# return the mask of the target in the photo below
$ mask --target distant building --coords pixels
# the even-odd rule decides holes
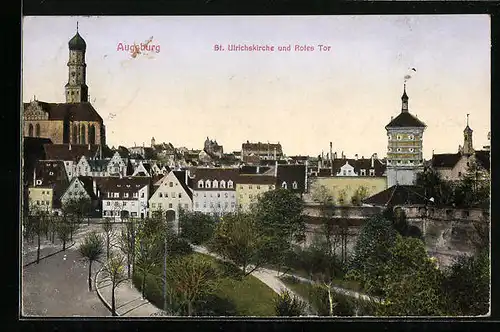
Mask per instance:
[[[412,185],[416,178],[416,174],[423,170],[423,136],[426,125],[415,116],[409,113],[408,106],[408,96],[406,93],[406,84],[402,97],[402,106],[401,113],[386,126],[388,140],[387,163],[387,178],[388,186],[391,187],[396,184],[405,185]]]
[[[239,173],[237,168],[192,168],[190,171],[192,175],[191,177],[193,192],[193,210],[216,215],[221,215],[228,213],[235,212],[237,208],[236,183]]]
[[[145,218],[148,214],[148,208],[149,190],[151,183],[149,177],[125,177],[121,178],[115,177],[97,179],[98,187],[102,201],[102,205],[103,217],[110,217],[119,222],[123,218]]]
[[[236,195],[237,193],[238,208],[243,211],[248,211],[252,203],[255,203],[262,194],[268,191],[274,190],[276,187],[276,177],[274,168],[268,167],[260,167],[244,166],[240,168],[240,172],[237,180]]]
[[[276,164],[275,167],[276,187],[289,190],[300,195],[304,194],[307,190],[307,165],[302,165]]]
[[[283,155],[282,147],[280,143],[262,143],[260,142],[256,143],[252,143],[248,141],[242,144],[241,158],[244,163],[258,163],[261,159],[268,160],[273,160],[282,159]]]
[[[50,209],[50,211],[56,210],[61,208],[61,197],[64,193],[69,185],[69,181],[63,161],[47,160],[38,160],[35,165],[32,176],[29,180],[29,185],[28,194],[29,200],[25,202],[26,206],[41,205],[43,209]]]
[[[471,162],[475,161],[478,165],[480,167],[486,171],[490,171],[490,149],[480,150],[474,150],[473,145],[473,131],[469,126],[469,118],[467,114],[467,124],[464,130],[464,141],[463,146],[459,146],[458,152],[456,153],[433,154],[431,162],[431,167],[441,174],[443,179],[453,181],[457,181],[461,179],[463,175],[465,175]]]
[[[64,192],[61,197],[61,207],[64,207],[64,205],[73,200],[86,199],[90,201],[92,205],[93,214],[100,214],[100,193],[97,188],[96,181],[92,177],[84,176],[79,176],[72,179],[69,185]]]
[[[223,155],[223,146],[218,144],[216,140],[210,140],[207,136],[207,138],[204,143],[204,147],[203,151],[209,156],[213,159],[217,159],[222,157]]]

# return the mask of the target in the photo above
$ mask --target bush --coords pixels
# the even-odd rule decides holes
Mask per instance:
[[[288,290],[283,290],[275,300],[275,310],[277,316],[300,316],[305,314],[306,304],[297,297],[291,294]]]
[[[216,221],[214,217],[200,212],[196,212],[182,211],[179,216],[179,221],[181,232],[181,236],[197,246],[203,244],[212,238],[215,227]]]
[[[174,238],[169,241],[167,251],[168,249],[168,254],[172,256],[184,256],[192,253],[193,251],[192,247],[191,246],[188,242],[187,240],[180,238]]]

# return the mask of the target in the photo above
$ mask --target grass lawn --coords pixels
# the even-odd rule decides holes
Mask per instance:
[[[273,290],[256,278],[250,275],[243,278],[238,268],[229,263],[220,261],[210,256],[198,253],[194,253],[190,255],[202,256],[211,262],[218,272],[220,276],[216,290],[212,296],[207,300],[206,307],[214,311],[213,315],[222,316],[275,316],[274,304],[274,300],[277,295]],[[147,278],[146,296],[150,302],[159,307],[161,307],[163,303],[161,287],[157,285],[153,278]],[[141,276],[134,276],[134,283],[140,291],[141,280]]]

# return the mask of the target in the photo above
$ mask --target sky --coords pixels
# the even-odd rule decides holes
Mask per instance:
[[[23,21],[22,80],[23,101],[28,102],[34,98],[47,102],[65,102],[64,87],[68,80],[68,42],[75,34],[78,20],[79,32],[86,42],[87,83],[92,104],[104,120],[108,146],[150,145],[152,136],[158,142],[171,142],[174,146],[201,149],[207,136],[224,146],[224,152],[239,151],[245,141],[280,143],[286,155],[316,155],[329,152],[329,142],[333,142],[333,151],[349,156],[385,156],[387,151],[386,125],[401,112],[401,99],[405,74],[411,76],[406,82],[410,111],[427,125],[424,135],[424,156],[427,160],[434,153],[455,153],[463,142],[463,130],[466,124],[466,114],[470,114],[470,126],[474,131],[474,147],[479,149],[488,144],[487,134],[490,130],[490,22],[488,15],[428,15],[392,16],[213,16],[119,17],[25,17]],[[228,44],[266,45],[274,46],[274,52],[229,52]],[[130,52],[119,49],[119,44],[128,45],[149,41],[160,50],[140,53],[133,57]],[[315,51],[295,51],[295,45],[310,45]],[[278,51],[278,46],[291,46],[291,51]],[[214,51],[214,45],[222,45],[224,51]],[[319,44],[331,47],[321,52]]]

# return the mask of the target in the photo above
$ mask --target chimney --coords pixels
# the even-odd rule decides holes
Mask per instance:
[[[89,142],[88,147],[89,152],[91,150],[91,146]]]
[[[33,186],[36,186],[36,165],[35,168],[33,170]]]
[[[71,152],[71,143],[69,143],[68,148]]]
[[[355,160],[358,160],[358,154],[355,154]]]
[[[274,150],[274,159],[277,160],[277,150],[275,145]]]
[[[345,159],[345,156],[343,150],[341,153],[341,158],[344,159]]]
[[[337,159],[337,152],[335,152],[334,155],[334,159]]]
[[[372,154],[371,161],[371,168],[374,168],[374,157]]]
[[[275,170],[274,174],[275,172],[274,176],[277,177],[277,170],[278,166],[278,162],[276,159],[275,164]]]

